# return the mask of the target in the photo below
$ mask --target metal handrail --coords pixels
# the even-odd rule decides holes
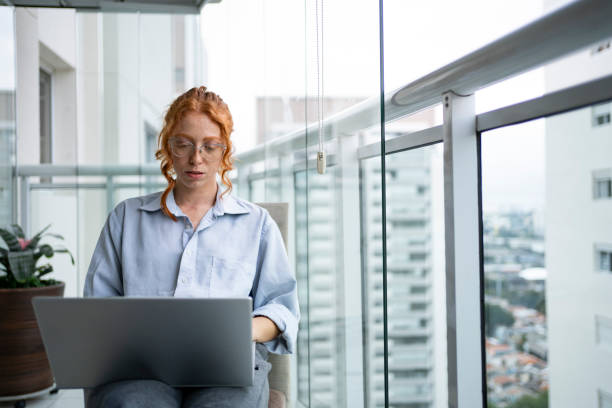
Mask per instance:
[[[385,121],[392,121],[441,102],[441,95],[445,92],[452,91],[459,94],[470,94],[477,90],[539,66],[612,36],[612,2],[608,0],[579,0],[552,12],[520,29],[501,38],[413,82],[384,95]],[[21,179],[22,192],[30,189],[28,178],[36,176],[103,176],[107,178],[107,186],[113,189],[113,178],[120,176],[160,176],[160,169],[157,163],[137,165],[57,165],[49,164],[16,166],[16,176]],[[375,126],[380,123],[380,98],[373,97],[331,116],[324,121],[322,128],[325,141]],[[302,150],[318,143],[319,127],[315,124],[298,130],[242,153],[235,155],[235,166],[240,167],[263,160],[270,154],[277,155]],[[27,205],[27,197],[23,196],[22,207]],[[362,147],[361,154],[367,154]],[[108,197],[109,206],[112,198]]]
[[[16,167],[16,177],[55,176],[119,176],[142,175],[148,176],[155,175],[161,175],[161,171],[158,163],[149,163],[151,164],[133,165],[59,165],[51,164],[21,165]]]
[[[115,204],[114,199],[115,190],[122,188],[163,188],[163,183],[147,180],[142,183],[126,182],[119,183],[115,182],[115,177],[130,176],[143,176],[147,177],[156,176],[161,177],[161,172],[159,164],[153,163],[138,165],[63,165],[45,164],[16,166],[15,175],[20,181],[20,195],[21,217],[20,221],[23,228],[29,232],[30,194],[31,190],[59,190],[84,188],[85,189],[102,189],[106,191],[106,201],[107,211],[110,212]],[[52,183],[46,182],[30,183],[30,177],[104,177],[106,182],[81,182],[83,181]]]
[[[602,40],[612,37],[612,2],[608,0],[579,0],[558,9],[519,29],[437,70],[400,88],[386,94],[384,100],[385,120],[389,122],[416,112],[441,102],[441,94],[450,91],[460,94],[469,94],[515,75],[531,70]],[[328,141],[339,135],[348,134],[380,124],[380,97],[373,97],[323,120],[323,140]],[[318,124],[313,124],[250,150],[236,155],[238,165],[264,160],[267,154],[293,151],[318,144]]]

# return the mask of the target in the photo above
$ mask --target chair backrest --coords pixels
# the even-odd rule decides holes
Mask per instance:
[[[272,366],[269,376],[270,389],[276,390],[282,392],[288,401],[290,401],[290,386],[291,382],[290,373],[290,356],[270,353],[268,359]],[[286,248],[287,248],[288,230],[288,203],[258,203],[256,204],[267,210],[278,226],[282,236]]]

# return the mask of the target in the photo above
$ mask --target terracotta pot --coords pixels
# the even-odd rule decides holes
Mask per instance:
[[[42,340],[40,335],[31,301],[34,296],[63,296],[65,284],[60,283],[56,285],[37,288],[0,289],[0,396],[10,396],[28,394],[53,386],[53,378]]]

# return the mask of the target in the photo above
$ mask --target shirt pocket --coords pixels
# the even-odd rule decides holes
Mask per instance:
[[[248,263],[240,261],[217,257],[213,257],[212,264],[210,287],[210,297],[248,297],[253,285],[253,280],[255,271],[253,266]]]

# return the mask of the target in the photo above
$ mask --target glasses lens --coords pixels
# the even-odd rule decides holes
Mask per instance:
[[[176,140],[172,140],[170,146],[173,154],[178,157],[182,157],[193,154],[194,146],[191,142],[186,141],[182,140],[178,140],[174,139]]]
[[[173,154],[177,157],[181,157],[190,156],[194,154],[195,148],[194,144],[188,141],[177,139],[175,139],[170,141],[170,147]],[[221,144],[204,144],[198,149],[200,153],[204,158],[213,159],[219,158],[222,154],[225,149],[225,146]]]
[[[206,144],[204,145],[203,145],[200,151],[202,152],[203,156],[210,158],[216,158],[220,157],[223,152],[225,148],[226,147],[220,144]]]

